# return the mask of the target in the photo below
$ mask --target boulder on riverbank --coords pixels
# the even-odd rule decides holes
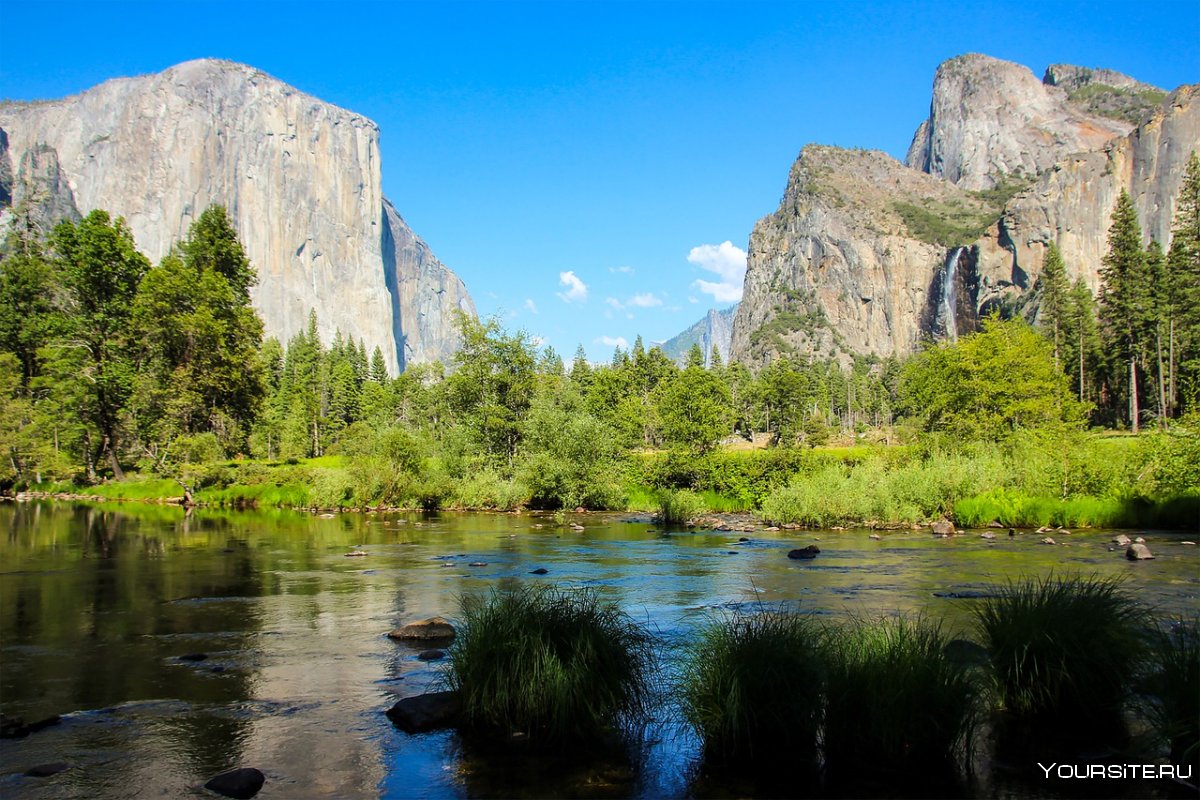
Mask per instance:
[[[451,727],[456,724],[461,713],[461,702],[457,692],[445,691],[430,693],[402,699],[395,704],[386,713],[395,726],[407,733],[419,733]]]
[[[240,800],[246,800],[255,796],[261,789],[265,782],[265,776],[260,770],[253,768],[237,768],[215,776],[205,783],[204,788],[222,795]]]
[[[944,519],[940,519],[931,524],[931,529],[932,533],[937,536],[951,536],[955,535],[956,531],[954,524],[948,520]]]
[[[407,624],[390,632],[387,637],[397,640],[410,641],[454,640],[457,632],[448,621],[438,615],[424,620]]]

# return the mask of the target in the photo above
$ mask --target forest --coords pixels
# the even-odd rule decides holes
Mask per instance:
[[[154,266],[139,252],[127,224],[100,210],[43,232],[30,209],[15,208],[0,264],[0,486],[6,491],[80,492],[116,499],[192,498],[203,503],[314,508],[639,509],[690,518],[706,511],[753,511],[778,524],[906,524],[948,516],[962,524],[1195,525],[1200,511],[1200,161],[1193,153],[1181,191],[1170,246],[1144,246],[1132,198],[1123,193],[1113,215],[1098,298],[1082,280],[1070,286],[1061,254],[1050,244],[1041,277],[1026,302],[957,341],[931,341],[910,357],[774,361],[756,373],[695,347],[681,366],[639,340],[604,364],[589,363],[581,346],[571,361],[494,319],[458,318],[461,346],[451,362],[416,365],[393,377],[382,354],[339,333],[323,342],[317,317],[286,343],[267,337],[250,301],[257,277],[223,208],[207,208],[172,252]]]

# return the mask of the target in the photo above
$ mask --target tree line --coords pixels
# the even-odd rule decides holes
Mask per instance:
[[[1098,300],[1081,280],[1069,287],[1061,255],[1052,244],[1035,290],[1037,329],[1018,319],[985,321],[982,330],[957,342],[931,343],[914,356],[835,361],[778,359],[756,372],[693,347],[681,366],[639,338],[630,349],[617,349],[610,363],[591,364],[580,346],[569,366],[552,348],[539,348],[525,331],[507,332],[496,319],[458,318],[461,346],[449,363],[417,365],[392,378],[382,353],[339,333],[323,343],[314,312],[305,329],[285,343],[268,337],[249,300],[256,276],[223,208],[214,205],[196,218],[186,237],[155,267],[139,253],[126,223],[99,210],[41,236],[28,214],[19,215],[0,257],[0,478],[6,484],[121,477],[128,466],[169,475],[178,465],[245,456],[274,461],[334,455],[379,459],[415,471],[432,458],[451,477],[489,470],[560,499],[602,490],[616,461],[639,449],[702,453],[739,438],[785,447],[821,445],[835,435],[885,435],[897,426],[973,439],[997,439],[1016,429],[1045,425],[1138,424],[1149,417],[1165,420],[1196,409],[1200,393],[1200,160],[1191,156],[1167,253],[1155,242],[1145,247],[1131,198],[1123,193],[1114,212]]]

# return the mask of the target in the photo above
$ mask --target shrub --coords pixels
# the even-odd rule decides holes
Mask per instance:
[[[529,498],[529,491],[517,481],[507,479],[494,469],[484,468],[465,477],[456,484],[454,492],[454,504],[462,508],[477,510],[482,509],[490,509],[508,511],[521,507]]]
[[[659,523],[674,525],[683,524],[700,515],[704,510],[703,501],[697,494],[689,490],[665,490],[658,495],[658,511],[656,518]]]
[[[711,623],[689,649],[679,681],[684,717],[703,739],[706,757],[715,761],[751,766],[782,759],[791,767],[797,758],[813,760],[815,756],[822,708],[823,678],[820,656],[820,635],[811,618],[798,613],[764,613],[736,615]]]
[[[996,697],[1013,718],[1082,730],[1099,723],[1118,723],[1126,685],[1145,653],[1146,614],[1132,598],[1120,590],[1118,580],[1098,577],[1048,577],[999,586],[994,597],[984,600],[976,609],[978,629],[990,654]]]
[[[938,625],[924,619],[886,618],[873,621],[859,620],[833,632],[829,640],[827,699],[824,732],[824,750],[827,770],[835,780],[844,781],[864,771],[875,776],[907,780],[944,776],[957,765],[969,769],[978,717],[979,680],[970,668],[946,655],[947,642]]]
[[[644,718],[649,698],[653,663],[650,633],[614,605],[602,603],[592,590],[564,590],[545,587],[508,592],[493,591],[487,598],[472,596],[463,600],[463,626],[450,652],[450,686],[460,692],[465,731],[505,736],[517,731],[525,733],[532,742],[551,745],[564,740],[597,740],[621,724]]]

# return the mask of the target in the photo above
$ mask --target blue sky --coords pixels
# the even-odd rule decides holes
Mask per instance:
[[[737,294],[738,260],[756,220],[775,210],[793,160],[806,142],[881,149],[901,159],[916,126],[927,112],[933,74],[939,62],[965,52],[980,52],[1026,65],[1040,76],[1050,62],[1110,67],[1166,88],[1200,80],[1200,2],[1072,3],[918,2],[567,3],[97,2],[82,4],[4,0],[0,23],[0,97],[27,99],[67,96],[111,77],[158,71],[190,58],[213,56],[249,63],[309,93],[372,118],[381,126],[384,190],[417,233],[466,281],[479,309],[543,339],[568,358],[581,342],[593,359],[608,359],[614,342],[665,340]]]

